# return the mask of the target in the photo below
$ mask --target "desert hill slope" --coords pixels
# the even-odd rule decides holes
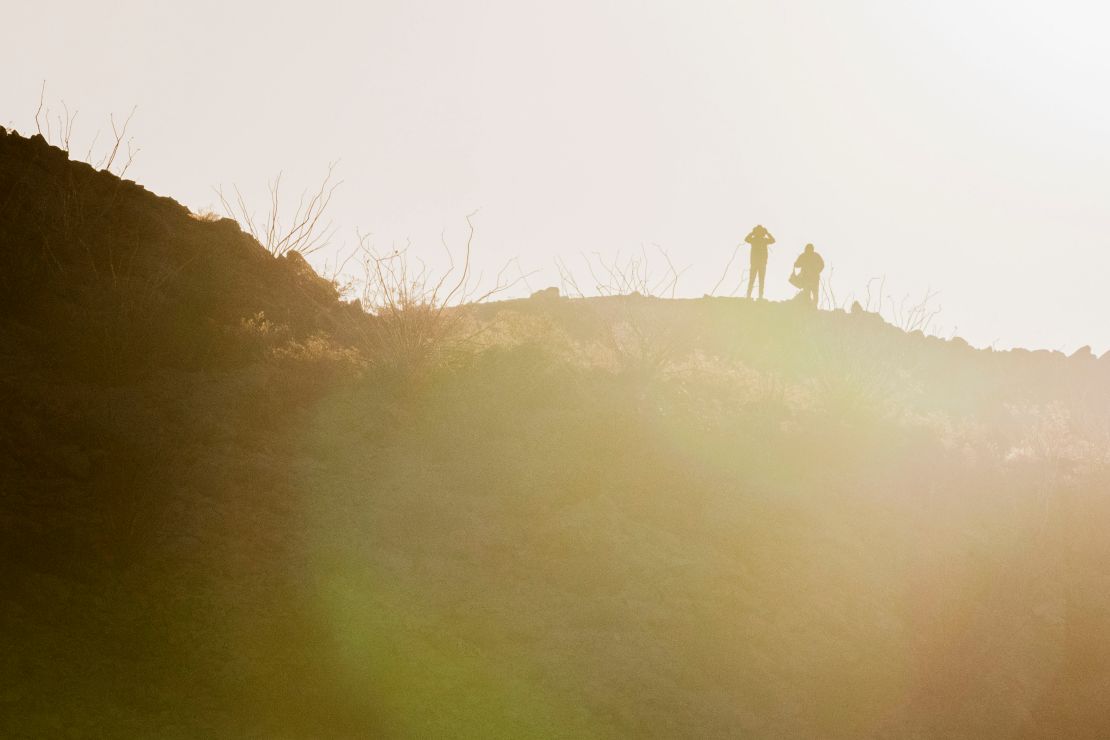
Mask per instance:
[[[463,340],[416,368],[385,361],[365,315],[296,257],[274,259],[230,221],[200,222],[179,204],[69,159],[43,141],[0,133],[0,493],[0,735],[16,737],[1103,737],[1110,733],[1104,698],[1110,690],[1110,359],[1048,352],[993,352],[903,332],[873,316],[725,299],[670,301],[639,296],[505,301],[458,309]]]

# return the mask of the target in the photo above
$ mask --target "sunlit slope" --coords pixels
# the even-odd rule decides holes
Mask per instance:
[[[1107,572],[1100,526],[1107,523],[1105,450],[1082,447],[1062,406],[1017,410],[994,404],[982,355],[936,344],[936,363],[955,372],[945,410],[879,375],[846,378],[805,371],[806,356],[762,355],[766,364],[790,369],[788,376],[705,359],[652,376],[585,368],[528,344],[491,353],[396,405],[373,391],[320,404],[311,439],[318,458],[303,479],[315,544],[327,577],[325,622],[332,625],[355,686],[388,686],[400,700],[395,713],[421,726],[424,690],[450,722],[491,720],[483,713],[468,715],[468,698],[494,694],[493,702],[517,708],[519,694],[572,723],[570,735],[590,730],[624,736],[889,737],[1038,737],[1049,726],[1094,735],[1102,720],[1095,697],[1105,686],[1106,593],[1096,585]],[[705,309],[716,318],[692,329],[725,332],[729,319],[741,328],[726,343],[742,352],[744,323],[756,320],[790,326],[839,326],[810,315],[782,317],[787,308],[735,305]],[[392,616],[371,624],[432,651],[415,672],[377,669],[395,643],[358,632],[359,619],[381,611]],[[567,304],[562,320],[592,322],[597,306]],[[841,341],[853,341],[851,324],[840,323]],[[933,378],[927,391],[938,395],[945,381]],[[1027,393],[1051,394],[1031,381]]]
[[[432,365],[398,368],[362,341],[366,318],[296,258],[274,259],[229,222],[197,222],[178,204],[69,160],[40,141],[0,135],[0,300],[0,577],[0,735],[16,737],[769,737],[860,738],[1104,737],[1110,734],[1103,699],[1110,691],[1110,473],[1110,360],[1045,352],[992,352],[900,331],[874,316],[734,299],[662,300],[638,296],[507,301],[462,309],[461,341]]]

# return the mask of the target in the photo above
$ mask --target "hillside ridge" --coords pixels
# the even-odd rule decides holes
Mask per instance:
[[[346,301],[299,256],[273,257],[230,220],[199,221],[177,202],[75,161],[41,139],[0,132],[0,683],[0,737],[662,737],[981,738],[1110,737],[1105,700],[1110,687],[1110,360],[1092,354],[974,349],[962,340],[908,334],[872,314],[725,298],[674,300],[638,296],[517,299],[452,308],[443,324],[417,305],[414,324]]]

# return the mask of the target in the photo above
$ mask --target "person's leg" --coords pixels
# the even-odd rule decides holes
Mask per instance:
[[[755,283],[757,272],[757,264],[753,262],[750,267],[749,274],[749,278],[747,290],[747,298],[751,299],[752,295],[753,287]]]
[[[764,289],[766,269],[766,264],[765,262],[758,265],[758,296],[761,301],[764,297]]]

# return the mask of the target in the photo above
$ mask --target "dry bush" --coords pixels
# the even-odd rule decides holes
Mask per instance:
[[[666,250],[658,245],[653,245],[667,266],[660,272],[654,269],[646,247],[642,245],[639,253],[623,258],[619,251],[610,261],[596,251],[590,255],[581,254],[582,259],[591,279],[595,296],[627,296],[631,295],[654,296],[674,298],[678,282],[685,269],[677,270]],[[585,296],[573,271],[562,259],[556,258],[555,264],[561,278],[561,294],[580,298]]]
[[[729,271],[739,255],[745,242],[740,242],[734,248],[733,252],[725,266],[719,279],[707,296],[716,296],[718,291],[724,285],[729,273]],[[748,268],[743,268],[740,273],[738,282],[735,288],[726,295],[729,297],[733,297],[740,293],[745,287],[750,271]]]
[[[899,300],[887,291],[886,277],[874,277],[868,280],[861,296],[851,293],[843,300],[839,299],[834,286],[832,269],[821,284],[821,307],[828,309],[854,309],[877,314],[893,325],[908,333],[919,332],[928,334],[934,331],[936,320],[943,308],[936,303],[940,293],[928,287],[920,299],[914,299],[908,292]]]
[[[206,208],[196,212],[190,212],[188,216],[194,220],[207,223],[211,223],[219,221],[224,217],[221,214],[212,209]]]
[[[678,282],[685,270],[676,269],[668,253],[658,245],[653,245],[664,263],[663,269],[656,269],[645,246],[638,253],[624,258],[619,252],[610,260],[597,253],[582,256],[594,295],[611,299],[593,306],[594,316],[602,328],[597,350],[584,353],[595,357],[595,362],[616,372],[645,380],[660,377],[685,351],[688,328],[669,311],[661,310],[657,298],[674,298]],[[586,296],[576,275],[565,261],[557,258],[556,266],[560,276],[563,294],[581,298]]]
[[[459,264],[444,239],[440,240],[448,259],[449,268],[438,275],[421,260],[410,254],[408,246],[382,254],[374,248],[367,235],[360,234],[358,240],[363,276],[360,282],[362,307],[371,315],[363,330],[369,355],[378,367],[407,375],[418,374],[450,360],[474,348],[474,339],[484,330],[469,318],[466,305],[482,302],[509,289],[522,280],[524,276],[510,280],[506,276],[511,260],[497,275],[492,288],[480,290],[481,276],[472,275],[472,257],[475,232],[472,213],[465,216],[468,230],[463,255]]]
[[[133,137],[128,137],[128,129],[137,107],[133,107],[121,123],[117,123],[115,114],[110,114],[109,119],[112,135],[105,147],[97,153],[97,143],[100,137],[99,131],[95,134],[84,155],[79,159],[99,170],[111,172],[122,179],[130,168],[140,150],[133,145]],[[49,143],[64,150],[72,156],[74,130],[79,113],[76,109],[71,112],[65,101],[61,100],[62,112],[52,111],[46,100],[46,85],[45,80],[40,90],[40,96],[34,118],[37,133]]]
[[[337,231],[327,216],[333,193],[343,183],[334,181],[336,162],[332,162],[317,188],[303,191],[291,216],[286,217],[281,196],[281,173],[268,183],[269,205],[263,217],[257,217],[238,187],[233,185],[234,197],[226,194],[221,186],[215,191],[227,216],[235,221],[275,257],[282,257],[294,251],[306,257],[328,246]]]
[[[943,309],[939,306],[934,306],[934,302],[940,293],[927,289],[923,297],[919,300],[912,299],[907,293],[898,303],[891,301],[889,315],[892,323],[908,333],[919,331],[925,333],[929,332],[935,319]]]
[[[49,199],[39,205],[43,214],[41,234],[42,240],[41,264],[59,273],[66,272],[60,252],[74,248],[88,260],[83,266],[91,269],[97,279],[106,278],[117,284],[120,280],[120,273],[127,273],[130,265],[122,265],[123,258],[109,250],[107,262],[94,256],[99,251],[89,242],[111,229],[120,189],[119,181],[105,189],[102,180],[75,175],[71,169],[63,175],[49,180]],[[62,112],[53,111],[47,102],[44,81],[34,116],[36,131],[46,143],[64,150],[71,160],[85,162],[95,169],[110,172],[122,180],[139,152],[127,132],[136,109],[132,108],[122,123],[118,123],[114,114],[109,115],[112,137],[101,150],[96,149],[100,134],[95,135],[83,156],[74,156],[74,134],[79,111],[71,111],[65,101],[61,101]]]

